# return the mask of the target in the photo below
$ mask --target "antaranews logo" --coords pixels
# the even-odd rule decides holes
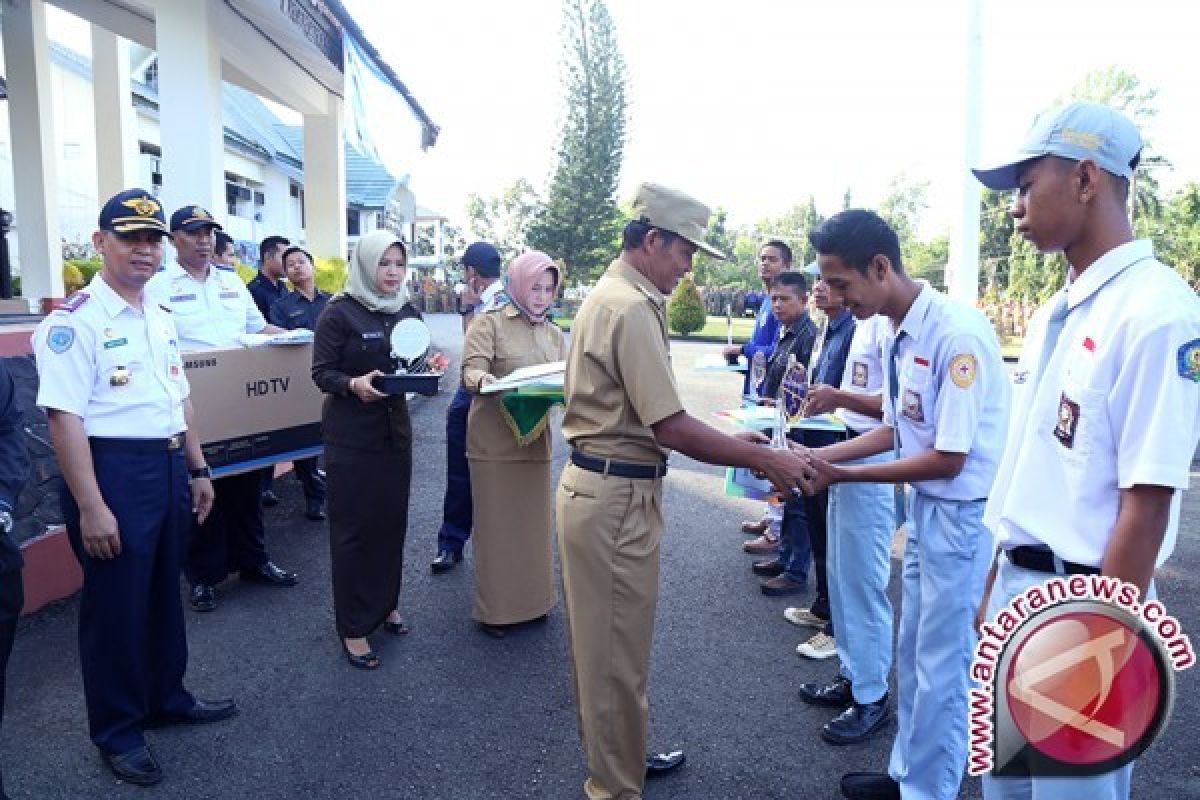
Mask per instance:
[[[1196,658],[1189,639],[1157,599],[1139,604],[1139,589],[1112,576],[1074,575],[1054,578],[1015,597],[982,627],[970,673],[977,686],[970,690],[969,774],[1005,776],[1084,776],[1105,773],[1125,765],[1145,751],[1161,733],[1170,714],[1174,693],[1174,672],[1194,665]]]

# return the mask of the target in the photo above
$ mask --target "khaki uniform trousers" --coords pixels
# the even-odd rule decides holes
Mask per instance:
[[[588,472],[569,463],[563,470],[556,501],[560,555],[571,654],[572,676],[580,733],[587,759],[588,777],[583,788],[589,800],[641,800],[648,731],[647,684],[659,579],[659,547],[664,527],[661,505],[661,480],[636,480]]]

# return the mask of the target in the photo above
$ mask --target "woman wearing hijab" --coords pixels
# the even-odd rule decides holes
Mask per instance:
[[[464,341],[463,384],[474,396],[469,413],[467,450],[473,494],[475,587],[473,616],[486,632],[498,638],[506,635],[506,627],[544,617],[556,604],[551,557],[551,439],[545,421],[529,436],[519,440],[502,407],[499,395],[479,395],[481,388],[519,368],[565,359],[566,353],[563,332],[546,318],[560,283],[560,270],[546,254],[532,250],[516,258],[508,267],[507,290],[511,301],[475,319]]]
[[[347,658],[354,667],[373,670],[381,664],[366,638],[382,625],[387,632],[400,635],[408,630],[398,609],[410,490],[412,433],[405,395],[385,395],[373,387],[372,378],[393,371],[390,336],[397,321],[421,315],[407,302],[407,254],[404,245],[391,232],[380,230],[362,236],[353,252],[345,291],[330,300],[315,329],[312,379],[326,395],[321,418],[326,465],[335,622]]]

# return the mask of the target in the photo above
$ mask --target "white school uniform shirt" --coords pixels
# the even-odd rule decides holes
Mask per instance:
[[[886,354],[885,347],[890,335],[890,324],[884,315],[876,315],[866,320],[858,320],[850,345],[840,387],[842,391],[859,395],[879,396],[883,393],[885,367],[883,359]],[[837,413],[848,427],[861,434],[873,430],[882,424],[881,420],[849,409],[838,409]]]
[[[1142,484],[1176,488],[1166,533],[1156,564],[1162,565],[1175,547],[1182,490],[1188,487],[1190,465],[1200,436],[1200,299],[1176,272],[1155,259],[1150,241],[1138,240],[1114,248],[1091,265],[1065,290],[1068,314],[1040,381],[1035,374],[1043,356],[1049,317],[1059,294],[1034,315],[1014,379],[1016,386],[1009,442],[985,516],[1001,546],[1046,545],[1063,560],[1100,567],[1119,511],[1119,490]]]
[[[957,501],[981,500],[989,495],[1004,444],[1009,412],[1010,386],[993,326],[979,310],[948,299],[922,281],[921,290],[885,350],[884,424],[897,430],[901,458],[931,450],[967,454],[962,471],[954,478],[911,482],[914,489],[934,498]],[[893,406],[887,355],[895,341],[898,386]]]
[[[233,269],[210,264],[206,280],[197,281],[177,262],[171,262],[146,284],[146,294],[173,311],[182,349],[186,351],[209,348],[228,348],[238,346],[241,333],[260,333],[267,324],[244,283]]]
[[[69,413],[81,418],[88,437],[123,438],[166,438],[186,430],[182,403],[190,394],[171,313],[144,295],[141,310],[130,306],[97,274],[86,288],[68,298],[63,305],[40,322],[31,338],[39,375],[37,406]]]

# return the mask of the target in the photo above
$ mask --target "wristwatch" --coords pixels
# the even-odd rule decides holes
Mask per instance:
[[[189,478],[193,480],[198,479],[212,479],[212,473],[211,469],[207,464],[205,466],[189,470]]]
[[[5,535],[11,532],[13,525],[13,518],[11,514],[8,510],[0,510],[0,529]]]

